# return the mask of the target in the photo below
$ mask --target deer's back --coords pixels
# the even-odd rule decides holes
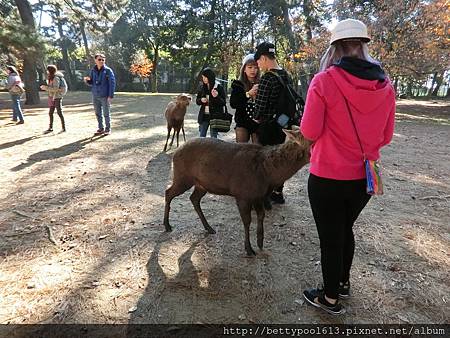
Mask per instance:
[[[174,176],[183,176],[190,179],[197,185],[203,186],[210,193],[236,196],[241,195],[247,195],[255,193],[255,189],[262,189],[264,185],[265,174],[262,165],[262,160],[263,156],[261,151],[262,147],[258,145],[248,144],[232,143],[210,138],[197,138],[189,141],[176,151],[173,158],[174,172]]]

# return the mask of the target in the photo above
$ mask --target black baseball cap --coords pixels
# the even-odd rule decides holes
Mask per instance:
[[[254,60],[256,61],[263,55],[270,55],[274,57],[275,57],[276,52],[274,43],[267,42],[263,42],[256,47],[256,52],[254,55]]]

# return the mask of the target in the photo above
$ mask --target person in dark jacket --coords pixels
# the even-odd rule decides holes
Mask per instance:
[[[222,86],[216,82],[216,76],[213,70],[209,68],[202,69],[201,76],[202,84],[199,89],[196,99],[197,105],[201,106],[198,116],[199,129],[200,137],[206,137],[210,119],[213,118],[215,113],[219,113],[224,111],[224,107],[226,104],[226,95]],[[210,128],[210,136],[217,139],[218,132],[214,128]]]
[[[260,124],[258,131],[259,142],[263,145],[271,145],[282,144],[285,139],[285,135],[279,127],[272,128],[267,122],[275,119],[284,112],[278,110],[278,102],[283,86],[278,76],[287,84],[293,84],[288,72],[278,65],[276,58],[276,54],[275,45],[269,42],[264,42],[257,46],[255,55],[254,57],[260,70],[264,72],[260,80],[255,102],[255,118]],[[272,202],[278,204],[284,204],[283,185],[274,190],[270,196]]]
[[[95,61],[96,65],[91,71],[89,76],[84,77],[85,82],[92,87],[93,103],[98,123],[98,128],[94,135],[107,135],[111,133],[110,116],[110,110],[111,102],[114,96],[115,88],[115,76],[113,71],[105,63],[105,55],[99,53],[95,55]],[[103,115],[105,122],[105,129],[103,123]]]
[[[308,195],[320,241],[321,263],[323,282],[323,288],[312,288],[304,291],[303,295],[308,303],[331,314],[343,314],[345,309],[338,299],[350,297],[350,274],[355,248],[353,226],[359,215],[369,201],[371,196],[366,192],[366,176],[364,159],[379,160],[381,147],[389,144],[393,137],[395,114],[395,93],[392,85],[379,63],[370,57],[367,44],[370,40],[365,24],[358,20],[346,19],[338,23],[332,31],[330,45],[321,62],[319,73],[315,75],[309,87],[305,109],[301,124],[301,131],[305,138],[314,142],[311,149],[310,172],[308,183]]]
[[[259,69],[254,58],[254,54],[249,54],[243,58],[239,80],[233,81],[231,88],[230,104],[232,108],[236,109],[235,115],[236,129],[235,127],[236,138],[236,142],[248,143],[250,136],[253,143],[257,143],[257,136],[256,132],[258,128],[258,123],[254,121],[255,100],[258,87],[259,77]]]

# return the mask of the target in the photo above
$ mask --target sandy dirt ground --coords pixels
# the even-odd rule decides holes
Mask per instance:
[[[253,258],[245,258],[243,228],[234,200],[230,197],[206,195],[202,204],[206,217],[218,234],[206,234],[189,200],[189,191],[172,202],[171,222],[175,231],[166,234],[162,224],[165,188],[170,183],[171,157],[174,151],[162,152],[166,133],[163,111],[172,96],[119,93],[113,103],[112,121],[113,131],[108,137],[92,138],[97,125],[88,93],[74,92],[64,100],[67,133],[59,133],[59,119],[55,113],[55,133],[44,135],[48,120],[45,97],[41,106],[25,107],[25,124],[17,126],[10,122],[11,116],[7,93],[0,94],[0,323],[408,323],[448,323],[450,295],[449,271],[450,179],[450,102],[399,100],[395,135],[392,144],[383,149],[385,195],[371,200],[355,225],[356,251],[351,280],[353,296],[345,302],[348,314],[338,317],[326,315],[305,304],[301,296],[303,289],[321,282],[319,241],[309,205],[306,188],[308,166],[302,169],[286,183],[286,205],[274,207],[265,220],[265,250]],[[187,139],[197,136],[197,106],[191,104],[186,119]],[[251,238],[256,249],[255,217],[254,213]],[[233,142],[234,132],[220,137]]]

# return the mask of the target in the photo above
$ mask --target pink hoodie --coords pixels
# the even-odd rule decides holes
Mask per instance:
[[[395,96],[393,87],[388,79],[383,82],[376,80],[366,80],[357,77],[336,66],[332,66],[314,77],[309,88],[303,117],[300,128],[303,135],[314,142],[311,151],[311,160],[310,173],[320,177],[341,180],[351,180],[365,178],[363,156],[342,93],[347,100],[367,158],[373,160],[379,159],[380,155],[379,151],[381,147],[389,143],[393,137],[395,110]]]

